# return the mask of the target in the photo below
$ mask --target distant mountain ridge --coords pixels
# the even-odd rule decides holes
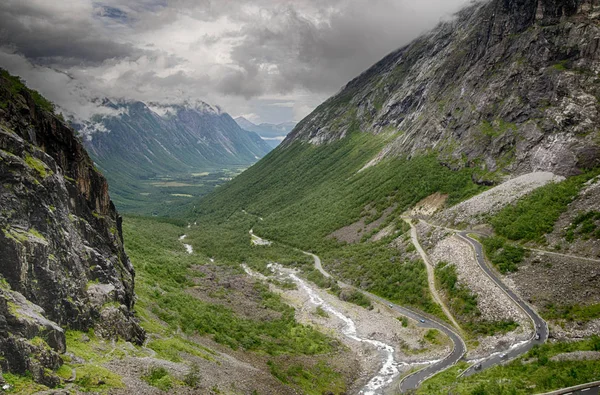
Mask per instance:
[[[115,115],[97,116],[85,124],[77,126],[83,136],[84,144],[98,165],[109,172],[115,171],[126,172],[132,176],[145,178],[159,174],[168,174],[194,170],[232,165],[249,165],[268,153],[271,149],[257,134],[241,129],[229,115],[218,108],[204,103],[193,105],[186,103],[169,106],[139,102],[108,103],[115,111]]]
[[[262,123],[258,125],[243,117],[238,117],[234,119],[240,127],[245,130],[256,133],[264,140],[268,142],[273,147],[277,147],[294,128],[297,123],[295,122],[287,122],[279,124]]]
[[[151,179],[177,178],[182,175],[209,172],[232,168],[244,168],[254,163],[273,149],[255,133],[241,129],[233,119],[219,108],[203,102],[166,105],[152,103],[103,101],[103,106],[111,111],[111,115],[98,115],[86,122],[75,125],[82,138],[84,145],[97,165],[109,180],[113,197],[120,207],[125,200],[134,201],[140,198],[140,193],[148,193],[142,187]]]

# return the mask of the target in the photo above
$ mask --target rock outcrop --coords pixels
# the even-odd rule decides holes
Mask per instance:
[[[454,168],[469,167],[478,169],[475,176],[480,183],[495,183],[507,175],[518,175],[536,171],[549,171],[562,176],[569,176],[600,164],[599,98],[600,94],[600,2],[596,0],[493,0],[476,2],[458,14],[454,20],[442,24],[428,34],[388,56],[351,82],[338,94],[327,101],[301,122],[282,144],[287,147],[295,141],[325,144],[356,132],[383,135],[392,140],[367,166],[376,165],[382,158],[393,156],[412,156],[434,150],[442,163]]]
[[[134,296],[134,270],[124,250],[121,229],[121,220],[109,197],[107,182],[97,170],[72,130],[58,117],[54,115],[52,105],[35,92],[26,88],[20,80],[0,70],[0,319],[0,365],[4,371],[20,373],[30,371],[36,380],[47,385],[58,384],[57,378],[50,373],[61,364],[59,354],[65,351],[64,329],[88,330],[92,328],[101,335],[121,338],[138,343],[143,342],[145,335],[133,316]]]

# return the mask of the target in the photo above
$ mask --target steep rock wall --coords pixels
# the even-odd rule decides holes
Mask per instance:
[[[121,229],[121,219],[109,198],[107,182],[97,170],[71,129],[52,113],[51,105],[35,92],[28,89],[17,79],[2,71],[0,79],[0,282],[0,366],[5,370],[23,373],[29,369],[40,382],[52,385],[57,381],[42,368],[55,369],[60,363],[55,354],[65,351],[64,328],[83,330],[92,328],[105,337],[120,337],[140,344],[146,336],[133,317],[134,295],[134,270],[124,250]],[[40,337],[50,349],[29,340]],[[35,349],[51,356],[42,359]]]
[[[296,141],[325,144],[357,132],[388,136],[391,141],[368,166],[375,165],[384,158],[392,156],[411,156],[434,150],[441,162],[453,168],[470,167],[478,169],[476,176],[481,183],[495,183],[507,175],[518,175],[534,171],[548,171],[567,176],[600,164],[599,98],[600,94],[600,6],[598,0],[493,0],[475,3],[459,13],[453,21],[442,24],[428,34],[388,56],[351,82],[338,94],[327,101],[299,124],[281,146],[286,147]]]

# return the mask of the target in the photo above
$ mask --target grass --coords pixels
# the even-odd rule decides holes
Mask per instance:
[[[348,138],[318,147],[297,143],[284,150],[275,150],[264,159],[233,180],[202,200],[194,212],[203,222],[222,223],[242,209],[261,215],[265,219],[256,225],[255,232],[266,238],[306,250],[322,252],[337,246],[337,242],[326,238],[330,233],[359,219],[365,207],[369,204],[380,213],[390,206],[397,205],[396,215],[435,192],[449,193],[448,203],[452,204],[477,193],[483,189],[472,182],[470,169],[453,171],[441,165],[433,155],[417,156],[409,160],[400,158],[387,160],[374,167],[359,171],[370,160],[376,155],[386,142],[385,138],[353,132]]]
[[[441,333],[436,329],[430,329],[424,334],[424,339],[428,342],[432,344],[439,344],[442,342],[440,341]]]
[[[142,379],[151,385],[163,391],[167,392],[177,385],[177,380],[172,377],[167,370],[163,367],[158,367],[156,366],[151,368],[146,375],[142,376]]]
[[[42,391],[49,389],[45,386],[34,382],[31,373],[28,372],[24,375],[17,375],[3,371],[2,375],[7,384],[11,385],[11,389],[7,393],[24,394],[30,394]]]
[[[316,253],[322,257],[324,265],[336,278],[399,304],[412,306],[438,316],[444,315],[429,293],[425,268],[422,262],[404,258],[402,252],[388,246],[394,236],[373,244],[365,240],[355,245],[346,245],[327,237],[334,231],[359,220],[366,206],[374,208],[371,220],[378,219],[388,207],[397,207],[382,226],[386,226],[408,208],[435,192],[448,194],[448,204],[454,204],[476,194],[486,188],[473,183],[472,169],[452,170],[440,164],[433,154],[417,155],[410,159],[403,158],[387,159],[375,166],[362,169],[388,141],[389,136],[375,136],[357,132],[355,127],[344,139],[319,146],[297,143],[285,149],[277,149],[241,175],[201,200],[194,211],[195,216],[202,227],[213,229],[199,232],[197,250],[207,251],[207,255],[230,261],[236,252],[238,263],[254,259],[241,247],[247,236],[231,228],[240,224],[240,212],[244,211],[254,214],[245,229],[253,228],[256,234],[273,242]],[[334,283],[311,269],[312,262],[295,258],[288,260],[287,265],[299,263],[307,279],[335,293],[339,292]],[[218,238],[211,235],[218,228]],[[259,215],[264,221],[256,220]]]
[[[34,169],[41,178],[45,178],[53,174],[52,171],[48,170],[45,164],[40,160],[31,156],[31,155],[27,154],[25,158],[25,161],[30,168]]]
[[[514,205],[508,206],[492,217],[490,221],[497,234],[513,241],[533,241],[544,243],[544,235],[553,231],[554,225],[562,213],[566,211],[568,204],[576,197],[586,181],[598,174],[600,170],[595,170],[579,176],[572,177],[560,183],[552,183],[537,189]]]
[[[346,393],[346,385],[341,375],[333,370],[324,362],[320,362],[310,368],[306,368],[300,365],[293,365],[287,368],[281,367],[272,361],[268,361],[267,364],[272,375],[282,382],[289,385],[298,387],[302,389],[304,394],[311,395],[331,394],[340,395]]]
[[[406,260],[400,251],[389,246],[390,240],[385,239],[375,243],[362,243],[342,246],[328,251],[322,256],[323,262],[330,272],[334,273],[345,279],[349,279],[352,284],[398,304],[414,306],[432,314],[440,315],[440,308],[433,300],[429,292],[425,267],[421,261]]]
[[[519,266],[525,258],[526,252],[524,248],[517,244],[509,242],[504,238],[500,236],[494,236],[483,239],[482,243],[485,249],[486,255],[502,274],[505,274],[517,271]]]
[[[168,337],[170,338],[156,339],[148,342],[147,347],[155,351],[160,358],[175,362],[180,362],[183,360],[181,354],[183,353],[203,358],[207,360],[214,360],[212,356],[214,354],[211,350],[204,348],[193,342],[177,337]]]
[[[487,121],[483,121],[480,126],[480,129],[483,134],[489,137],[494,138],[504,135],[508,130],[517,131],[517,124],[509,123],[501,119],[497,119],[492,122]]]
[[[24,92],[28,92],[31,96],[36,105],[41,109],[47,112],[54,113],[55,107],[53,103],[46,99],[38,92],[34,90],[27,88],[23,80],[19,77],[10,75],[6,70],[0,68],[0,77],[7,81],[9,90],[11,94],[15,95],[20,94]]]
[[[315,314],[323,318],[328,318],[329,316],[329,315],[321,306],[317,306],[315,310]]]
[[[279,296],[269,291],[267,284],[254,283],[253,294],[246,297],[259,300],[256,309],[270,312],[268,320],[255,319],[235,312],[225,304],[213,304],[200,300],[188,291],[196,285],[194,278],[202,279],[198,266],[209,262],[208,256],[217,261],[209,264],[220,268],[219,273],[244,274],[238,264],[245,262],[256,271],[267,273],[266,263],[276,261],[296,268],[310,264],[313,260],[303,254],[275,243],[268,248],[251,246],[248,230],[256,219],[250,215],[241,214],[231,218],[230,225],[217,227],[200,225],[188,228],[186,222],[172,219],[150,219],[138,217],[126,217],[123,224],[127,251],[136,268],[137,311],[143,327],[154,336],[147,346],[157,352],[158,357],[176,362],[184,361],[190,355],[213,360],[213,352],[191,341],[196,336],[209,337],[216,342],[232,349],[256,354],[253,359],[269,358],[275,366],[286,365],[284,372],[288,385],[301,389],[302,393],[320,393],[320,389],[343,393],[335,388],[344,388],[341,374],[321,363],[341,347],[336,341],[307,326],[299,324],[294,317],[294,309],[284,304]],[[190,381],[192,387],[201,378],[177,381],[163,372],[149,372],[145,379],[159,388],[174,387]],[[192,244],[196,252],[193,256],[186,253],[178,237],[187,234],[186,243]],[[221,300],[227,300],[229,291],[225,288],[211,292]]]
[[[593,238],[600,239],[600,212],[595,211],[581,212],[572,222],[565,234],[565,238],[567,242],[573,242],[576,237],[586,239]]]
[[[559,305],[549,304],[543,308],[541,312],[545,319],[563,320],[571,322],[579,322],[584,323],[600,318],[600,304],[580,305],[576,304],[568,305]]]
[[[123,388],[125,387],[120,376],[103,367],[92,364],[87,364],[76,367],[76,383],[83,392],[104,392],[116,388]]]
[[[600,337],[594,335],[591,339],[575,342],[548,343],[536,347],[523,356],[507,364],[494,367],[472,376],[468,377],[457,378],[458,374],[469,365],[463,362],[448,370],[424,382],[422,386],[418,389],[417,394],[487,394],[502,395],[543,393],[600,379],[600,361],[596,360],[584,361],[551,361],[552,357],[562,353],[578,351],[600,351]]]

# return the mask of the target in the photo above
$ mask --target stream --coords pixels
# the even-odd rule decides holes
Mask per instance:
[[[309,286],[303,279],[299,278],[293,270],[284,268],[280,265],[276,264],[271,264],[267,266],[272,272],[289,278],[297,284],[309,297],[312,304],[320,307],[327,312],[341,320],[345,324],[341,332],[347,337],[355,341],[372,345],[382,354],[384,360],[383,365],[375,377],[371,379],[359,393],[362,395],[372,395],[381,394],[383,389],[393,382],[400,372],[398,367],[411,366],[408,363],[396,361],[394,357],[395,348],[385,343],[375,340],[358,336],[355,322],[323,300],[314,289]],[[249,275],[256,275],[249,268],[243,267]]]
[[[183,244],[188,254],[193,254],[193,247],[191,245],[187,244],[183,243],[185,244]],[[187,236],[188,235],[181,235],[179,239],[180,241],[184,241]]]

